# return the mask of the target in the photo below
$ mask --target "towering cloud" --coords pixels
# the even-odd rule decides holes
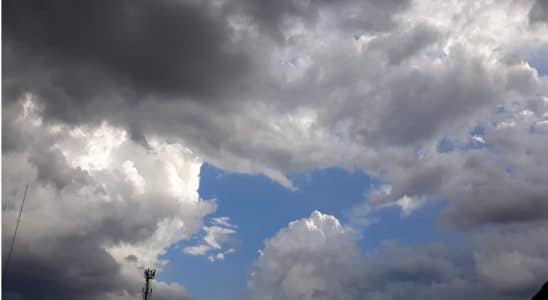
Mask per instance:
[[[2,196],[3,202],[2,229],[3,253],[7,253],[25,184],[31,183],[23,218],[23,224],[16,240],[15,251],[10,262],[7,275],[3,280],[3,291],[7,299],[24,299],[58,297],[74,299],[103,299],[109,295],[135,297],[140,291],[142,268],[152,266],[160,267],[167,262],[158,259],[168,247],[182,239],[188,238],[199,230],[204,216],[215,210],[215,203],[200,199],[197,193],[201,160],[182,145],[151,138],[148,149],[132,141],[125,130],[103,123],[97,126],[83,126],[71,128],[63,124],[46,123],[32,99],[4,106],[4,113],[13,127],[5,129],[5,134],[12,137],[16,151],[4,151],[3,156]],[[158,299],[187,298],[182,286],[160,283],[155,289]]]
[[[265,243],[250,275],[244,299],[345,299],[463,299],[522,299],[534,294],[538,283],[534,278],[545,276],[547,256],[540,253],[546,249],[545,238],[537,239],[545,232],[529,232],[531,239],[523,237],[526,241],[518,241],[518,236],[492,235],[483,238],[479,246],[481,250],[475,256],[438,244],[415,246],[402,246],[392,242],[386,242],[370,252],[362,253],[351,234],[347,232],[335,217],[315,211],[310,217],[292,222]],[[498,252],[493,247],[502,246],[506,241],[508,252]]]

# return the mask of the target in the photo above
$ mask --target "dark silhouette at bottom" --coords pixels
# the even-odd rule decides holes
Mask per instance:
[[[548,280],[542,287],[540,291],[534,296],[533,296],[532,300],[548,300]]]
[[[151,299],[152,289],[150,286],[150,280],[154,279],[156,270],[154,269],[145,269],[144,271],[144,275],[146,282],[142,292],[143,294],[143,299],[145,300],[149,300]]]

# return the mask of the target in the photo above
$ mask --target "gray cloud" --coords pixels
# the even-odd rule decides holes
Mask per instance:
[[[475,237],[478,249],[474,256],[477,271],[480,279],[484,281],[487,285],[500,293],[511,295],[520,295],[524,298],[531,298],[531,293],[541,285],[543,279],[548,278],[547,256],[548,242],[546,228],[546,222],[542,222],[540,226],[536,227],[530,226],[516,226],[491,233],[486,233],[480,234]]]
[[[321,18],[332,18],[337,26],[343,30],[355,33],[388,31],[396,26],[394,16],[408,8],[411,1],[407,0],[396,0],[384,1],[372,0],[362,1],[348,0],[336,2],[323,0],[315,1],[262,1],[227,1],[226,10],[242,13],[250,17],[258,27],[260,31],[271,36],[279,43],[291,42],[287,35],[288,23],[294,22],[315,23]],[[334,14],[333,9],[337,11]]]
[[[61,3],[40,11],[41,5],[30,2],[6,3],[6,10],[13,10],[14,18],[6,18],[6,58],[4,89],[9,100],[24,92],[32,92],[44,108],[45,119],[52,116],[71,122],[93,123],[106,119],[112,123],[129,129],[132,137],[146,145],[146,134],[157,134],[181,140],[210,163],[234,171],[263,174],[289,187],[293,186],[282,173],[332,166],[361,167],[375,173],[386,158],[369,152],[403,152],[400,147],[414,147],[418,143],[430,142],[444,132],[463,131],[463,125],[479,117],[514,90],[531,93],[531,86],[516,86],[516,82],[530,82],[530,72],[515,72],[516,68],[497,61],[493,64],[466,43],[452,43],[452,30],[409,15],[413,8],[408,1],[343,2],[339,6],[326,2],[301,2],[267,3],[260,2],[176,3],[159,1],[153,4],[139,3],[114,2],[91,4],[88,10]],[[365,25],[353,25],[356,29],[349,30],[344,23],[351,19],[367,22],[391,22],[390,26],[378,25],[381,31],[371,30]],[[78,32],[65,25],[76,19],[89,20]],[[311,126],[299,129],[301,110]],[[281,29],[288,40],[280,44],[274,40]],[[353,39],[356,34],[373,38],[367,43]],[[103,10],[111,12],[97,21],[94,14]],[[38,14],[33,22],[20,21]],[[50,16],[64,12],[59,20]],[[167,36],[156,33],[169,30]]]
[[[532,23],[543,22],[547,22],[548,20],[548,3],[545,2],[547,1],[539,0],[535,0],[533,5],[529,13],[529,18],[531,22]]]
[[[22,194],[22,184],[31,183],[20,229],[7,275],[3,280],[3,294],[8,299],[29,299],[58,297],[72,299],[124,299],[138,296],[142,282],[142,268],[152,266],[163,267],[159,257],[169,246],[182,239],[188,238],[200,229],[203,217],[215,209],[215,203],[202,200],[197,195],[200,161],[181,146],[153,140],[149,150],[127,138],[125,130],[104,124],[96,127],[70,127],[61,123],[55,124],[42,122],[39,109],[29,101],[5,105],[3,110],[17,126],[5,129],[17,128],[19,132],[7,134],[17,136],[22,141],[36,140],[28,144],[16,142],[13,151],[3,151],[2,234],[4,263],[13,232]],[[159,299],[189,299],[182,286],[155,282],[155,297]],[[154,180],[162,172],[160,182]],[[173,183],[165,185],[165,179]]]
[[[513,177],[504,170],[503,163],[499,161],[497,167],[478,161],[482,159],[489,161],[484,155],[479,155],[468,160],[466,164],[477,164],[473,166],[465,166],[470,169],[469,178],[459,178],[449,189],[449,196],[453,200],[452,205],[442,217],[445,223],[450,223],[464,226],[499,223],[530,222],[548,218],[547,189],[545,180],[538,182],[521,180]],[[473,176],[481,176],[481,179]]]
[[[222,102],[251,97],[257,85],[257,75],[261,78],[263,60],[271,56],[268,46],[292,27],[285,24],[286,17],[313,23],[319,10],[334,7],[330,2],[308,4],[293,2],[273,3],[269,1],[231,2],[221,3],[188,1],[184,2],[158,1],[151,3],[144,1],[101,1],[90,3],[59,0],[48,4],[30,0],[26,1],[6,1],[3,5],[6,16],[3,22],[4,41],[3,48],[4,71],[3,89],[7,99],[15,99],[27,92],[31,92],[45,104],[45,116],[72,122],[88,121],[98,118],[109,118],[111,110],[120,109],[129,110],[134,103],[149,98],[157,100],[173,99],[202,101],[208,104],[226,106]],[[357,26],[366,28],[375,24],[390,22],[392,14],[406,8],[408,1],[394,1],[390,4],[376,1],[361,3],[350,1],[343,5],[351,10],[368,7],[354,17],[364,20],[378,18],[372,24]],[[266,34],[264,38],[250,38],[245,32],[256,25]],[[250,17],[253,23],[244,25],[244,29],[238,29],[233,19]],[[249,96],[241,95],[242,90],[248,91]],[[257,43],[265,44],[261,46],[251,45]]]
[[[315,212],[310,217],[292,222],[267,241],[250,275],[247,292],[243,299],[438,299],[460,299],[464,298],[479,299],[524,299],[534,294],[544,275],[544,265],[548,258],[543,251],[545,239],[534,239],[544,233],[540,231],[531,232],[521,229],[514,234],[508,234],[502,231],[477,237],[478,251],[464,247],[460,249],[452,249],[442,244],[434,244],[414,246],[403,246],[393,242],[385,242],[370,252],[362,253],[351,238],[334,217]],[[518,278],[525,273],[525,281]],[[517,233],[529,232],[532,236]],[[521,261],[520,257],[532,257]],[[512,256],[517,256],[518,260],[513,260]],[[511,269],[518,266],[520,270]]]
[[[10,263],[10,269],[3,281],[3,292],[7,299],[28,299],[61,297],[73,299],[89,299],[101,297],[105,291],[113,291],[128,285],[119,274],[119,266],[109,254],[99,247],[90,236],[67,236],[57,240],[48,239],[40,241],[39,245],[30,245],[19,242],[13,259]],[[33,249],[39,249],[40,254],[33,253]],[[4,238],[3,243],[9,244],[9,240]]]
[[[265,242],[265,247],[261,251],[261,255],[253,268],[244,299],[352,299],[358,296],[356,288],[352,285],[357,283],[362,266],[360,250],[347,236],[338,220],[331,216],[313,212],[310,218],[300,220],[290,223],[289,227],[280,230],[275,237]]]
[[[111,101],[113,97],[123,97],[124,101],[132,102],[151,95],[161,99],[168,95],[204,99],[219,98],[219,94],[231,89],[250,67],[250,63],[239,48],[229,45],[230,30],[224,18],[218,16],[204,3],[161,1],[106,1],[90,2],[57,1],[45,4],[39,1],[6,1],[3,6],[6,13],[3,23],[5,58],[4,74],[10,79],[2,82],[5,93],[15,98],[17,94],[30,91],[44,98],[48,105],[46,113],[60,116],[64,119],[79,117],[70,115],[90,105],[102,105]]]
[[[421,24],[406,32],[397,32],[387,37],[383,37],[373,40],[368,48],[368,49],[373,50],[376,48],[380,49],[379,53],[383,53],[387,56],[389,64],[400,64],[405,59],[419,52],[439,39],[439,33],[434,26],[426,24]]]
[[[162,220],[181,217],[189,225],[179,239],[199,230],[203,216],[213,209],[214,204],[189,204],[185,214],[171,196],[154,197],[139,196],[142,178],[154,173],[155,152],[159,140],[180,144],[203,160],[226,170],[264,175],[290,189],[298,188],[284,174],[328,167],[359,168],[392,186],[391,193],[371,195],[369,205],[386,205],[402,199],[447,199],[449,206],[441,217],[442,224],[475,230],[490,225],[541,224],[548,217],[546,170],[548,160],[545,139],[547,80],[521,59],[532,45],[546,43],[543,26],[526,26],[543,20],[544,2],[536,1],[531,11],[527,1],[499,1],[492,5],[469,5],[467,1],[439,6],[431,1],[244,1],[154,1],[43,2],[25,1],[3,1],[3,56],[2,103],[3,192],[3,217],[12,225],[21,183],[31,178],[39,183],[33,191],[45,199],[34,211],[39,219],[51,211],[64,212],[63,218],[53,213],[50,226],[60,244],[76,238],[70,227],[86,231],[93,246],[126,242],[139,251],[157,254],[160,249],[143,250],[143,243],[157,232]],[[75,161],[85,156],[86,138],[68,137],[74,129],[95,130],[102,122],[125,132],[129,139],[111,162],[116,167],[106,172],[90,171],[89,161]],[[439,280],[442,291],[469,290],[472,296],[476,288],[451,270],[451,260],[442,260],[426,271],[425,278]],[[128,280],[127,265],[143,263],[139,253],[107,253],[96,260],[108,271],[111,257],[120,268],[118,280]],[[485,124],[485,145],[476,149],[463,149],[470,140],[469,132],[477,123]],[[25,110],[20,104],[29,96],[39,112],[38,126],[18,120]],[[437,143],[444,137],[454,140],[458,148],[449,153],[437,153]],[[85,199],[103,199],[120,193],[127,202],[102,204]],[[416,293],[428,299],[441,292],[430,286]],[[412,284],[398,278],[393,290],[407,291]],[[123,298],[128,292],[105,289],[103,294]],[[493,113],[498,106],[516,110],[505,116]],[[22,261],[44,262],[48,257],[33,257],[31,251]],[[316,290],[309,294],[327,298],[329,291]],[[146,212],[147,217],[139,220],[128,216]],[[98,219],[81,218],[92,211]],[[132,157],[132,163],[124,164],[125,157]],[[83,189],[90,193],[85,197],[78,193]],[[389,297],[382,291],[377,297]]]
[[[481,145],[471,146],[471,143],[478,143],[470,133],[454,140],[456,149],[447,153],[439,153],[436,144],[430,144],[414,153],[410,151],[404,154],[398,154],[396,161],[384,163],[387,180],[391,187],[389,192],[375,191],[368,196],[369,203],[375,205],[383,205],[396,202],[404,196],[435,199],[446,199],[450,205],[440,217],[441,224],[460,227],[480,227],[487,224],[506,224],[536,222],[544,220],[548,217],[548,208],[546,198],[548,184],[545,172],[548,161],[546,154],[545,132],[530,129],[545,118],[546,108],[542,97],[535,97],[524,103],[513,103],[506,111],[497,113],[487,120],[483,133],[475,137],[483,141]]]

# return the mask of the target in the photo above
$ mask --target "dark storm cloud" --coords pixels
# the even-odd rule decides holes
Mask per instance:
[[[118,95],[129,101],[149,95],[165,96],[172,95],[205,99],[216,97],[238,81],[250,67],[250,63],[237,47],[229,44],[230,31],[224,18],[209,11],[207,4],[178,1],[71,1],[59,0],[49,1],[3,1],[4,67],[3,89],[8,96],[30,91],[46,99],[53,113],[64,114],[72,113],[98,97],[112,98]]]
[[[136,298],[140,297],[140,290],[142,283],[138,278],[129,278],[121,273],[120,267],[106,251],[98,245],[95,237],[85,234],[64,236],[57,239],[43,239],[27,243],[21,240],[17,245],[17,251],[12,258],[8,272],[2,283],[3,298],[8,300],[17,299],[73,299],[78,300],[101,299],[125,299],[125,297]],[[191,299],[187,295],[177,290],[171,291],[153,282],[155,299],[163,300],[174,299]],[[8,240],[4,239],[3,251],[7,250]],[[105,295],[115,295],[109,297]]]
[[[325,107],[327,111],[339,111],[340,107],[313,104],[309,99],[330,103],[328,95],[331,91],[360,89],[356,84],[369,79],[366,70],[370,64],[372,70],[382,67],[377,60],[351,59],[341,68],[340,59],[356,56],[353,47],[341,49],[333,45],[325,57],[319,52],[309,73],[296,85],[289,85],[278,77],[278,65],[269,64],[277,59],[278,44],[270,43],[292,27],[285,22],[286,17],[302,21],[308,29],[315,28],[319,11],[331,9],[320,22],[334,23],[334,29],[351,41],[354,33],[395,29],[394,16],[409,7],[409,0],[379,1],[343,1],[340,8],[330,1],[297,2],[291,1],[226,2],[217,9],[207,2],[146,2],[106,1],[78,3],[58,1],[47,4],[30,1],[4,2],[5,21],[4,66],[3,92],[6,99],[15,99],[23,93],[32,92],[34,97],[44,108],[44,118],[53,117],[71,123],[108,121],[128,128],[132,138],[146,146],[146,132],[179,136],[189,143],[192,149],[216,165],[239,171],[276,174],[298,165],[315,165],[318,161],[309,159],[303,164],[284,140],[287,136],[274,131],[266,121],[269,113],[289,114],[292,108],[302,105]],[[389,40],[379,39],[374,51],[387,53],[389,62],[397,64],[419,52],[440,37],[432,26],[422,25],[400,34],[389,34]],[[242,27],[259,28],[260,36],[233,42],[234,33],[229,24],[229,19],[240,15],[253,21]],[[369,96],[349,94],[344,97],[362,102],[359,109],[352,107],[353,101],[339,105],[357,115],[351,119],[359,123],[370,109],[363,100]],[[386,137],[383,131],[398,131],[394,121],[365,134],[377,139],[400,140],[390,132]],[[250,103],[266,103],[273,111],[265,111],[266,117],[258,120],[248,112],[254,109]],[[410,140],[431,135],[442,116],[417,130],[427,129],[428,133],[404,134]],[[333,78],[329,83],[313,84],[322,72]],[[8,136],[4,147],[9,147],[16,138]],[[284,43],[289,47],[298,42],[297,38]],[[408,114],[408,122],[414,123],[415,114]],[[413,85],[403,78],[400,86]],[[390,116],[392,105],[387,105],[386,112]],[[404,41],[403,48],[398,45],[399,39]],[[389,104],[398,105],[397,98]],[[316,144],[307,146],[320,149]],[[310,152],[306,149],[297,152]]]
[[[80,236],[66,236],[61,239],[50,239],[42,240],[35,244],[28,244],[23,241],[19,241],[16,252],[12,259],[7,275],[3,280],[2,289],[6,299],[48,299],[52,298],[69,299],[90,299],[98,296],[106,291],[113,291],[128,284],[122,284],[119,274],[119,266],[108,253],[97,245],[95,240],[86,235]],[[7,250],[8,239],[4,239],[3,244],[3,251]],[[35,250],[39,247],[39,253]]]
[[[544,0],[536,0],[529,13],[529,18],[531,23],[544,22],[548,22],[548,2]]]
[[[335,6],[331,1],[313,1],[309,3],[294,1],[240,1],[217,4],[207,1],[125,1],[76,1],[58,0],[46,2],[32,0],[14,1],[3,1],[3,92],[7,100],[15,99],[26,92],[31,92],[46,105],[46,117],[53,116],[69,122],[89,121],[93,118],[109,118],[110,111],[125,110],[134,103],[144,98],[163,99],[191,99],[216,103],[238,92],[238,99],[244,89],[249,93],[260,82],[261,72],[255,62],[269,56],[268,53],[249,53],[248,43],[235,42],[230,19],[236,15],[252,19],[251,27],[257,25],[263,37],[250,43],[264,43],[271,40],[280,40],[289,17],[312,25],[321,9]],[[344,28],[351,27],[353,32],[366,32],[372,28],[388,30],[393,27],[392,16],[408,7],[410,0],[366,1],[346,1],[341,4],[344,12],[331,18]],[[254,52],[266,50],[260,47]]]

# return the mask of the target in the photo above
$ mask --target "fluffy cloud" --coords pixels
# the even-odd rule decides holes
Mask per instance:
[[[88,126],[71,127],[63,124],[49,123],[42,119],[40,110],[30,98],[4,107],[5,118],[13,125],[3,129],[5,134],[13,137],[15,151],[4,151],[2,184],[3,214],[2,236],[5,254],[12,236],[24,185],[31,183],[21,227],[3,290],[9,299],[28,299],[52,296],[75,299],[100,299],[110,295],[128,295],[133,297],[140,292],[142,267],[160,267],[167,262],[158,260],[168,247],[181,240],[189,237],[200,229],[203,217],[215,210],[215,202],[201,200],[197,193],[201,160],[181,144],[167,142],[161,139],[151,139],[147,148],[131,140],[125,130],[105,123],[94,127]],[[155,288],[159,298],[187,297],[182,287],[160,283]],[[8,132],[16,127],[17,132]],[[47,277],[53,280],[46,284]]]
[[[208,255],[207,257],[210,262],[213,262],[224,259],[226,255],[235,252],[234,248],[227,248],[226,246],[234,243],[237,226],[230,223],[230,219],[226,217],[211,218],[211,226],[204,226],[202,229],[204,233],[202,240],[199,244],[185,247],[182,251],[186,254],[198,256],[199,255]]]
[[[358,278],[360,266],[360,252],[355,244],[349,239],[339,221],[331,216],[315,211],[309,218],[303,219],[290,223],[287,229],[283,229],[273,238],[267,241],[259,259],[254,268],[249,281],[249,290],[245,299],[352,299],[355,291],[347,285]]]
[[[441,244],[413,246],[402,246],[392,242],[385,242],[372,251],[364,253],[358,249],[356,242],[335,217],[314,211],[310,217],[292,222],[266,242],[252,270],[244,299],[438,299],[521,299],[533,294],[538,287],[538,279],[545,277],[547,257],[545,251],[545,239],[536,240],[523,235],[489,234],[480,238],[476,250],[465,249],[453,250]],[[535,231],[534,236],[539,237],[546,232]]]

